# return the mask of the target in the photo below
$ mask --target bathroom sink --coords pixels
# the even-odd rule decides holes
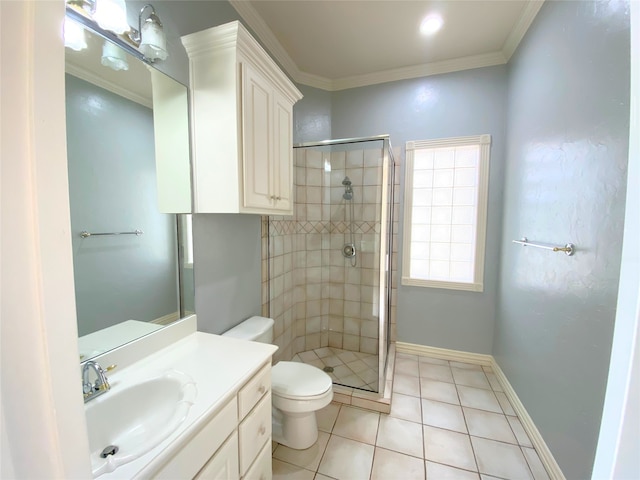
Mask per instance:
[[[91,455],[92,471],[94,477],[114,470],[118,467],[144,455],[172,434],[185,419],[197,395],[196,385],[191,377],[175,370],[171,370],[157,376],[127,387],[114,383],[110,391],[86,404],[85,409]]]

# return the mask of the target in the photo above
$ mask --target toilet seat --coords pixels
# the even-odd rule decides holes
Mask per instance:
[[[281,361],[272,367],[271,375],[272,377],[272,394],[289,399],[311,399],[315,397],[320,397],[327,393],[332,387],[332,382],[331,377],[317,367],[298,362]]]

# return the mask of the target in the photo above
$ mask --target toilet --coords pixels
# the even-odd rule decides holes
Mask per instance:
[[[333,397],[332,380],[326,373],[314,366],[298,362],[280,361],[271,369],[272,397],[272,434],[273,440],[293,449],[306,449],[313,445],[318,437],[318,431],[316,417],[316,412],[330,403]],[[272,343],[274,319],[255,316],[246,320],[223,334],[225,336],[264,343]]]

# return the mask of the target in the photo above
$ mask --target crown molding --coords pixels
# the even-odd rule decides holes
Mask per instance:
[[[335,90],[334,85],[334,81],[328,78],[317,75],[306,73],[307,72],[298,71],[294,77],[294,80],[299,83],[305,85],[320,89],[327,91],[331,91]]]
[[[137,94],[121,86],[111,82],[96,74],[74,64],[66,62],[65,65],[65,71],[69,74],[88,82],[129,100],[144,106],[153,110],[153,103],[152,98]]]
[[[544,0],[530,0],[525,6],[519,19],[509,34],[503,46],[502,52],[507,62],[508,62],[520,43],[544,3]]]
[[[320,76],[301,71],[277,39],[267,24],[247,0],[228,0],[232,6],[246,23],[256,34],[267,50],[297,83],[328,91],[336,91],[390,82],[492,66],[506,64],[522,39],[545,0],[530,0],[526,5],[517,23],[509,34],[501,51],[443,61],[417,65],[359,75],[333,79]]]
[[[449,60],[418,65],[383,71],[363,75],[340,78],[332,81],[332,90],[334,91],[396,81],[455,72],[465,70],[485,67],[505,64],[507,62],[501,51],[485,54],[465,57]]]
[[[268,52],[275,57],[276,61],[297,81],[298,76],[301,72],[296,64],[281,44],[263,19],[248,1],[244,0],[228,0],[231,5],[258,37]]]

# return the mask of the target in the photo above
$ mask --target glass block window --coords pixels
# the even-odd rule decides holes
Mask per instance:
[[[407,285],[475,291],[483,291],[483,281],[490,146],[491,135],[475,136],[406,142],[406,161],[403,246],[402,284]]]

